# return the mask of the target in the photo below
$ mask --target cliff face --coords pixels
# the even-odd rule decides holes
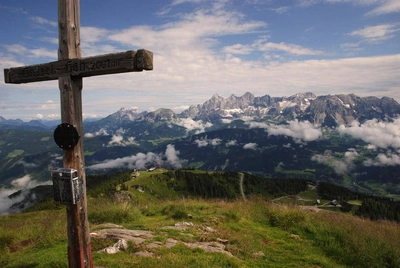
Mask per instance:
[[[222,118],[238,118],[246,116],[253,117],[255,120],[264,118],[284,121],[296,119],[301,120],[307,120],[315,124],[325,126],[330,126],[349,125],[355,120],[362,122],[372,119],[388,119],[400,115],[400,105],[392,98],[384,97],[380,99],[376,97],[359,97],[353,94],[346,94],[321,96],[317,96],[309,92],[304,93],[299,93],[289,97],[272,97],[268,95],[260,97],[255,97],[252,93],[247,93],[240,97],[232,95],[228,98],[224,98],[216,94],[202,105],[192,106],[180,114],[180,117],[188,117],[198,120],[210,121],[214,123]]]

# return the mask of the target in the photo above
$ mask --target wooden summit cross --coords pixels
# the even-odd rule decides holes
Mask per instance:
[[[42,64],[5,69],[4,74],[5,82],[14,84],[53,80],[58,79],[60,92],[61,120],[63,126],[74,130],[78,134],[72,135],[73,145],[69,141],[57,143],[63,150],[63,168],[75,169],[82,180],[83,192],[77,204],[67,204],[67,211],[68,255],[69,267],[94,267],[93,263],[89,227],[87,216],[86,181],[84,165],[83,137],[82,118],[82,77],[128,72],[135,72],[153,69],[153,53],[146,50],[130,51],[84,58],[81,57],[80,38],[80,23],[79,0],[58,0],[58,7],[59,46],[58,55],[58,61]],[[69,131],[61,127],[61,139],[67,136],[71,138]]]

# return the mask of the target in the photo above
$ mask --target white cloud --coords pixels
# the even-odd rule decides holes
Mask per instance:
[[[378,43],[383,41],[394,37],[394,33],[400,31],[400,27],[396,24],[380,24],[382,25],[370,26],[366,27],[362,29],[353,31],[348,35],[361,37],[363,39],[367,42],[374,43]]]
[[[8,196],[16,192],[16,190],[12,189],[8,189],[0,188],[0,216],[5,215],[7,215],[9,212],[10,207],[15,203],[19,202],[23,200],[23,196],[21,196],[17,198],[10,199]]]
[[[322,51],[314,50],[307,48],[294,44],[289,44],[284,42],[276,43],[267,41],[268,36],[255,41],[253,44],[249,45],[238,44],[227,46],[223,48],[223,52],[233,54],[246,55],[251,53],[255,51],[267,52],[274,51],[283,52],[294,55],[298,56],[309,55],[320,55],[324,53]]]
[[[249,54],[255,50],[250,46],[241,44],[234,44],[236,45],[227,46],[223,48],[223,52],[231,54],[241,55],[245,55]]]
[[[129,44],[146,44],[147,47],[153,47],[155,51],[167,51],[175,53],[181,53],[185,50],[190,51],[193,55],[193,50],[197,50],[205,48],[216,43],[212,38],[218,36],[223,36],[231,34],[245,34],[267,26],[263,21],[248,21],[244,19],[244,14],[232,11],[231,12],[220,9],[209,8],[198,9],[194,12],[180,15],[180,20],[166,24],[156,29],[148,26],[138,26],[123,30],[109,36],[109,40]],[[176,54],[180,58],[187,55]],[[181,49],[175,51],[178,47]]]
[[[300,56],[303,55],[319,55],[323,53],[322,51],[314,50],[303,47],[299,45],[293,44],[288,44],[284,42],[276,43],[270,42],[266,42],[264,43],[258,43],[257,45],[257,49],[261,51],[267,51],[265,52],[272,51],[282,51],[291,54]]]
[[[265,128],[269,135],[282,135],[292,137],[296,143],[306,142],[316,140],[322,136],[322,131],[307,121],[302,121],[294,120],[292,121],[288,121],[289,124],[285,125],[279,125],[262,123],[252,122],[248,123],[250,128]]]
[[[381,4],[377,7],[372,10],[365,15],[380,15],[394,13],[399,13],[400,11],[400,1],[396,0],[385,0],[383,1],[379,1]]]
[[[129,137],[124,137],[126,130],[122,128],[120,128],[115,131],[115,132],[108,144],[107,147],[120,146],[126,147],[124,146],[139,145],[135,142],[135,138],[133,137],[127,136]]]
[[[37,16],[34,16],[30,17],[31,20],[38,24],[43,25],[49,25],[55,27],[59,26],[58,25],[58,23],[56,21],[52,21],[42,17]]]
[[[342,134],[347,134],[352,136],[352,137],[361,139],[377,147],[382,148],[390,148],[388,147],[400,148],[400,117],[392,122],[383,122],[376,120],[378,119],[369,120],[362,124],[358,122],[353,122],[351,126],[347,127],[343,125],[340,126],[336,129]]]
[[[290,9],[290,7],[288,6],[281,6],[281,7],[273,9],[272,10],[277,13],[279,14],[283,14],[288,12]]]
[[[25,168],[29,168],[36,167],[37,165],[33,163],[29,163],[22,160],[18,162],[18,163],[23,165]]]
[[[173,145],[169,144],[168,143],[165,153],[167,160],[167,161],[172,167],[177,168],[177,169],[182,167],[182,163],[180,159],[179,158],[179,151],[177,151]]]
[[[244,149],[248,149],[255,150],[258,145],[256,144],[258,143],[248,143],[244,145],[243,148]]]
[[[207,128],[209,128],[213,126],[213,124],[209,122],[205,122],[205,123],[201,120],[196,121],[191,118],[181,118],[175,121],[174,120],[174,124],[185,127],[187,130],[188,131],[195,131],[195,134],[197,134],[205,132]]]
[[[99,131],[92,133],[85,133],[84,136],[86,138],[92,138],[98,136],[108,136],[110,135],[105,128],[101,128]]]
[[[359,6],[376,6],[370,11],[366,13],[367,16],[374,15],[380,15],[392,13],[396,13],[400,12],[400,2],[397,0],[297,0],[298,6],[302,7],[306,7],[317,4],[317,3],[324,2],[332,4],[341,3],[347,3]]]
[[[179,113],[183,111],[188,109],[190,106],[191,105],[179,105],[181,106],[173,107],[172,109],[175,113]]]
[[[222,140],[218,138],[211,139],[207,139],[207,137],[203,137],[199,139],[197,139],[193,142],[200,148],[201,147],[205,147],[209,145],[213,146],[213,147],[217,146],[221,144]]]
[[[232,140],[228,141],[225,145],[226,145],[226,147],[232,146],[236,146],[237,144],[237,140]]]
[[[229,124],[235,120],[224,118],[223,119],[222,117],[221,122],[225,124]]]
[[[366,160],[363,164],[367,166],[391,166],[400,165],[400,155],[390,152],[386,153],[388,154],[382,154],[384,153],[378,154],[376,158],[372,160],[373,159]]]
[[[111,137],[111,139],[108,144],[107,147],[120,146],[126,147],[124,146],[138,145],[138,143],[136,142],[134,137],[126,137],[126,138],[122,135],[120,135],[116,134]]]
[[[25,176],[18,179],[16,179],[11,182],[11,185],[16,188],[18,189],[22,188],[26,188],[30,183],[32,183],[30,174]]]
[[[171,6],[174,6],[186,3],[200,3],[203,1],[201,0],[173,0],[173,3],[172,1]]]
[[[30,59],[44,58],[52,60],[56,60],[57,58],[57,51],[52,50],[45,48],[39,48],[29,49],[26,47],[22,45],[18,44],[13,44],[15,45],[4,45],[8,52],[19,56],[23,57]],[[17,67],[25,64],[20,64],[15,66],[16,65],[7,66],[7,68],[12,67]]]
[[[340,159],[334,156],[334,154],[329,150],[325,151],[323,155],[319,154],[312,156],[311,160],[323,164],[331,166],[337,174],[344,174],[348,173],[353,170],[355,166],[354,162],[359,156],[358,152],[354,149],[350,148],[344,155],[344,158]]]
[[[53,101],[52,100],[48,100],[45,104],[40,105],[40,108],[38,109],[44,110],[55,109],[59,107],[59,104],[57,104]]]
[[[86,168],[92,170],[102,170],[118,168],[135,169],[145,169],[149,166],[165,167],[170,168],[179,168],[182,166],[181,161],[178,157],[179,153],[173,145],[168,145],[166,149],[165,154],[157,154],[150,152],[146,154],[142,153],[126,157],[114,159],[107,160],[101,163],[95,164]]]
[[[39,182],[35,180],[32,180],[30,175],[26,175],[22,177],[14,180],[10,183],[14,188],[12,189],[0,188],[0,215],[6,215],[10,213],[16,213],[20,212],[20,208],[11,209],[12,205],[13,205],[22,201],[28,196],[30,189],[40,185],[51,185],[53,181]],[[29,206],[32,205],[35,200],[35,196],[30,195],[30,199],[24,204],[24,208]],[[16,193],[18,191],[20,191],[19,195],[13,198],[9,198],[9,195]]]

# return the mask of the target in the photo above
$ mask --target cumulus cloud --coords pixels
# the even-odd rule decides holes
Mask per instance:
[[[115,131],[107,145],[107,147],[120,146],[124,146],[137,145],[137,141],[136,143],[135,138],[130,136],[126,137],[123,135],[126,133],[126,129],[120,128]],[[105,128],[101,128],[99,131],[92,133],[85,133],[84,137],[87,138],[92,138],[98,136],[108,136],[110,135]]]
[[[386,122],[380,121],[376,119],[366,121],[365,123],[361,124],[355,120],[349,127],[342,125],[337,128],[338,132],[342,134],[346,134],[351,136],[355,138],[361,139],[377,147],[382,148],[387,148],[391,147],[396,148],[400,148],[400,117],[392,122]]]
[[[58,108],[59,105],[54,102],[55,101],[50,100],[49,99],[46,103],[41,105],[39,109],[44,110],[54,109]]]
[[[218,138],[210,139],[207,138],[207,136],[199,139],[197,139],[193,142],[200,148],[201,147],[205,147],[209,145],[213,146],[213,147],[217,146],[221,144],[222,140]]]
[[[243,148],[244,149],[250,149],[255,150],[257,146],[257,143],[248,143],[244,145]]]
[[[316,140],[322,136],[322,131],[309,122],[307,121],[302,121],[295,120],[287,122],[289,123],[285,125],[280,125],[252,122],[248,123],[250,128],[265,128],[269,135],[274,135],[276,136],[281,135],[285,136],[292,137],[296,143],[308,142]]]
[[[138,143],[136,142],[134,137],[126,137],[126,138],[122,135],[116,135],[118,134],[111,136],[111,139],[108,144],[107,147],[119,146],[123,146],[138,145]]]
[[[369,159],[363,162],[365,163],[362,163],[366,166],[391,166],[400,165],[400,156],[399,154],[400,152],[394,153],[396,152],[390,152],[390,151],[386,153],[381,153],[377,155],[374,159]]]
[[[221,122],[225,124],[229,124],[234,120],[230,119],[223,118],[222,117]]]
[[[197,139],[193,142],[200,148],[201,147],[206,147],[209,143],[207,139],[205,138],[201,138],[203,139]]]
[[[182,160],[179,159],[179,151],[176,151],[174,145],[168,145],[164,154],[156,154],[151,152],[145,153],[139,153],[135,155],[130,156],[121,158],[105,160],[106,161],[96,164],[87,167],[87,169],[92,170],[121,169],[145,169],[151,166],[163,167],[170,168],[178,168],[182,167]]]
[[[214,125],[210,122],[205,122],[205,123],[201,120],[196,121],[191,118],[183,118],[176,120],[174,123],[177,125],[185,127],[188,132],[191,131],[195,131],[195,135],[196,134],[202,133],[206,131],[206,128],[209,128],[213,126]]]
[[[237,145],[237,140],[231,140],[226,143],[225,144],[226,147],[233,146]]]
[[[343,158],[339,158],[332,153],[332,151],[328,150],[325,151],[324,154],[319,154],[312,156],[311,160],[318,162],[318,163],[328,165],[332,167],[337,174],[344,174],[349,172],[354,169],[355,166],[354,161],[360,156],[356,150],[352,148],[351,148],[346,152],[345,153]]]
[[[84,136],[86,138],[92,138],[98,136],[108,136],[111,134],[108,134],[107,130],[105,128],[101,128],[99,131],[92,133],[85,133]]]
[[[170,144],[168,144],[166,149],[165,154],[167,161],[168,164],[175,168],[181,168],[182,166],[181,159],[180,161],[179,156],[180,152],[176,150],[174,146]]]

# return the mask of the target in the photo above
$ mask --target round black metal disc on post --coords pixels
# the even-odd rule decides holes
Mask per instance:
[[[74,126],[67,123],[63,123],[63,124],[58,125],[54,132],[54,139],[56,143],[60,148],[68,150],[69,149],[73,149],[77,144],[80,138],[80,137],[77,130]]]

